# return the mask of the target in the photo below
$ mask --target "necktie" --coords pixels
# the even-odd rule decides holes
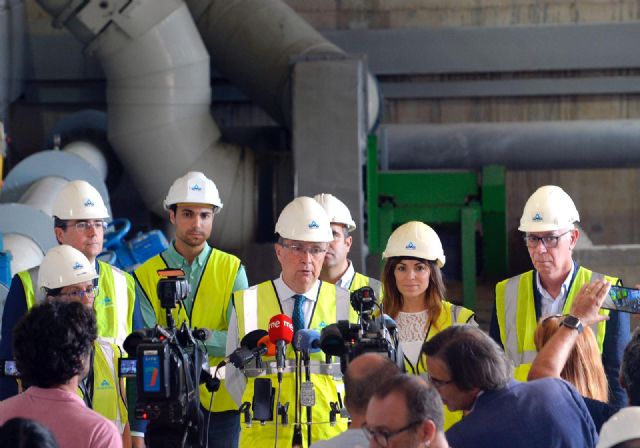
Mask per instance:
[[[303,304],[306,299],[304,295],[297,294],[292,297],[296,300],[295,301],[292,318],[294,329],[294,333],[301,329],[305,329],[305,322],[303,310]]]

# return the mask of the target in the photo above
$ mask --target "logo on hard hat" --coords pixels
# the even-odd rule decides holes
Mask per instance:
[[[539,222],[543,221],[543,219],[542,215],[538,212],[539,213],[536,213],[532,219],[533,222]]]
[[[83,267],[83,265],[81,263],[77,262],[73,265],[72,269],[75,270],[82,269]]]
[[[87,199],[84,203],[84,206],[87,207],[91,207],[95,206],[95,204],[91,199]]]
[[[194,184],[191,188],[192,191],[202,191],[202,187],[197,184]]]
[[[320,227],[318,223],[314,220],[312,220],[311,223],[309,223],[308,227],[311,229],[319,229]]]
[[[405,249],[412,250],[416,250],[417,248],[417,246],[411,241],[410,241],[406,244]]]

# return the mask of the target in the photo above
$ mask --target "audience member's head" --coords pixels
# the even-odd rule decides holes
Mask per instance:
[[[512,367],[502,350],[488,335],[478,328],[470,325],[455,325],[444,330],[425,343],[423,349],[427,357],[427,363],[430,381],[439,392],[444,402],[450,410],[468,410],[472,407],[479,392],[486,390],[496,390],[504,388],[511,378]]]
[[[627,407],[614,414],[602,427],[598,443],[596,448],[636,448],[640,447],[640,413],[640,407]]]
[[[13,348],[17,366],[22,378],[27,384],[44,388],[48,388],[68,383],[74,376],[85,376],[89,366],[89,358],[97,333],[96,320],[94,311],[85,307],[81,303],[51,302],[36,306],[15,326],[13,333]]]
[[[414,448],[427,445],[436,448],[448,446],[443,432],[444,418],[443,404],[436,390],[419,377],[403,374],[394,376],[379,387],[372,397],[367,408],[366,417],[366,422],[363,429],[370,441],[372,447],[384,446],[392,448],[400,447],[407,448]]]
[[[626,347],[624,353],[620,371],[620,382],[627,392],[630,406],[640,406],[640,330],[636,329],[633,334],[631,340]]]
[[[345,404],[352,419],[352,429],[359,420],[364,419],[369,401],[372,396],[383,383],[392,377],[400,374],[398,367],[387,357],[380,354],[370,353],[366,353],[355,358],[349,365],[346,371],[344,379],[345,389]]]
[[[608,383],[596,339],[590,327],[586,326],[578,338],[574,347],[569,356],[560,376],[567,381],[573,384],[581,395],[604,402],[608,402]],[[535,333],[534,341],[538,352],[546,344],[560,327],[562,316],[550,316],[540,321]]]
[[[58,448],[59,446],[50,430],[43,425],[33,420],[21,418],[13,418],[6,421],[4,425],[0,426],[0,446],[4,447],[21,448]]]

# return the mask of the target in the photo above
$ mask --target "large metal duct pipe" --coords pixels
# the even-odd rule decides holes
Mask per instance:
[[[186,0],[199,29],[216,68],[265,110],[276,121],[284,126],[290,127],[290,62],[297,57],[313,55],[320,57],[324,54],[344,55],[344,51],[334,45],[316,31],[282,0]],[[376,82],[370,74],[367,92],[369,127],[371,129],[379,114],[380,100]]]
[[[217,183],[225,206],[223,212],[216,217],[214,237],[224,247],[241,247],[243,243],[252,239],[256,220],[254,159],[251,150],[225,145],[219,142],[220,132],[209,113],[211,95],[209,57],[186,5],[181,0],[141,0],[129,3],[121,10],[118,2],[88,2],[78,9],[75,1],[38,0],[39,4],[53,16],[55,24],[64,25],[98,57],[106,74],[109,129],[109,139],[148,207],[158,214],[163,214],[162,202],[173,180],[191,170],[203,171]]]
[[[640,152],[637,147],[640,140],[640,120],[612,120],[607,121],[520,122],[508,123],[385,125],[380,130],[381,168],[397,170],[478,168],[490,164],[499,164],[515,170],[539,169],[640,167]]]
[[[10,87],[10,13],[7,0],[0,0],[0,121],[6,121],[8,116],[8,111]]]

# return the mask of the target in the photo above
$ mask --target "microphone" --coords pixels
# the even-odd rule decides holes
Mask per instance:
[[[225,357],[224,362],[226,363],[230,363],[239,369],[243,368],[251,361],[255,358],[256,354],[254,351],[244,347],[240,347],[235,350],[229,356]]]
[[[347,354],[347,349],[343,335],[337,323],[329,325],[322,329],[319,343],[322,351],[329,356],[341,356]]]
[[[295,334],[293,344],[295,351],[304,351],[310,353],[315,353],[320,351],[320,333],[314,330],[304,329],[299,329]]]
[[[262,348],[266,349],[266,353],[265,351],[266,356],[271,357],[275,357],[276,355],[276,346],[271,341],[268,334],[259,340],[258,339],[257,346],[258,348]]]
[[[205,342],[210,337],[212,333],[210,329],[206,328],[193,328],[192,333],[194,339]]]
[[[284,314],[279,314],[272,317],[270,320],[268,328],[269,339],[276,345],[276,360],[278,376],[278,380],[280,381],[285,367],[285,355],[286,345],[292,342],[294,331],[293,323],[290,317]]]
[[[269,335],[267,331],[261,329],[257,329],[248,333],[244,336],[240,342],[240,346],[249,349],[253,349],[258,347],[258,342],[263,338]]]

